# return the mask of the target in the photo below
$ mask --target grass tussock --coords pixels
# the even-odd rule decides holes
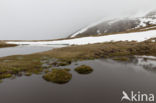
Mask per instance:
[[[3,78],[7,77],[2,74],[6,74],[19,75],[21,75],[21,72],[25,72],[27,76],[32,74],[32,73],[36,74],[40,73],[43,69],[42,68],[42,64],[40,60],[40,57],[37,55],[29,55],[25,56],[12,56],[1,58],[0,59],[0,80],[3,76]]]
[[[12,77],[12,74],[8,73],[5,73],[0,75],[0,79],[8,78]]]
[[[63,66],[71,64],[72,61],[85,60],[91,59],[106,58],[111,58],[115,60],[119,60],[126,61],[128,60],[127,56],[142,55],[151,55],[156,56],[156,42],[152,42],[156,40],[155,38],[142,42],[134,42],[136,41],[128,42],[129,41],[121,42],[123,41],[118,42],[114,42],[102,43],[85,45],[77,46],[73,46],[61,48],[54,49],[46,52],[39,53],[28,55],[22,55],[12,56],[0,58],[0,78],[4,78],[9,77],[11,76],[5,76],[9,74],[14,75],[22,74],[20,73],[23,72],[24,72],[32,74],[37,74],[43,71],[43,64],[48,64],[48,67],[55,66]],[[41,62],[44,61],[46,62]]]
[[[61,84],[66,83],[70,81],[72,77],[72,74],[67,71],[70,69],[54,69],[50,72],[46,73],[43,77],[45,80],[56,83]]]
[[[75,71],[79,73],[80,74],[88,74],[94,71],[93,70],[90,66],[85,65],[81,65],[81,66],[75,68]]]
[[[31,76],[33,74],[31,72],[27,72],[26,71],[25,76]]]

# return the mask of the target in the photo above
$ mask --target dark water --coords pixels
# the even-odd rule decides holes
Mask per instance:
[[[48,82],[42,79],[42,75],[34,75],[30,77],[16,77],[18,78],[12,80],[8,79],[4,80],[0,85],[0,103],[120,103],[122,95],[123,90],[127,92],[128,93],[131,91],[135,91],[135,92],[139,91],[143,93],[152,93],[156,94],[156,76],[155,72],[151,71],[147,71],[143,66],[139,64],[127,63],[116,62],[111,60],[91,60],[93,61],[88,61],[78,62],[78,65],[73,64],[69,66],[65,66],[72,69],[71,71],[72,75],[73,75],[72,79],[69,83],[60,85],[58,84]],[[88,75],[81,75],[75,72],[73,69],[74,68],[82,64],[91,65],[93,69],[94,67],[94,72]]]
[[[63,47],[63,45],[52,45],[50,46],[20,46],[5,48],[0,48],[0,57],[8,56],[12,55],[16,55],[29,54],[33,53],[46,51],[50,50],[54,48]]]

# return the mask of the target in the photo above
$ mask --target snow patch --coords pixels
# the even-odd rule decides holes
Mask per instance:
[[[155,25],[156,23],[156,19],[152,18],[139,18],[140,23],[136,28],[142,27],[146,27],[148,24],[153,25]]]
[[[138,58],[137,56],[138,63],[137,61],[137,65],[142,66],[145,68],[148,68],[148,70],[153,69],[155,69],[156,67],[156,57],[152,56],[139,56]],[[146,59],[145,60],[145,58],[146,58]]]
[[[122,41],[136,41],[141,42],[146,40],[152,38],[156,37],[156,30],[151,30],[149,31],[138,32],[132,33],[126,33],[120,34],[108,35],[104,36],[92,37],[86,37],[78,38],[63,40],[53,41],[49,41],[33,42],[8,42],[6,43],[12,44],[27,45],[81,45],[90,44],[99,43],[108,42],[115,41],[113,42]]]

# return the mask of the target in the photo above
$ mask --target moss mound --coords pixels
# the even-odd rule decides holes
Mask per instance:
[[[90,66],[84,65],[82,65],[80,66],[76,68],[75,67],[75,71],[81,74],[88,74],[94,71],[93,70]]]
[[[0,79],[8,78],[12,77],[12,74],[8,73],[4,74],[0,74]]]
[[[54,69],[50,72],[46,73],[43,77],[45,80],[60,84],[66,83],[70,81],[72,77],[72,74],[70,73],[65,69]]]
[[[116,57],[114,58],[113,59],[113,60],[122,61],[129,61],[129,58],[127,57]]]
[[[25,76],[31,76],[33,74],[31,72],[27,72],[26,71]]]

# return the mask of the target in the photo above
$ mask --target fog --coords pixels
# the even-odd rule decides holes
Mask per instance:
[[[3,40],[27,40],[48,39],[53,39],[66,37],[76,31],[86,26],[99,20],[104,19],[119,17],[128,16],[141,16],[145,14],[147,12],[151,10],[155,9],[156,0],[0,0],[0,39]]]

